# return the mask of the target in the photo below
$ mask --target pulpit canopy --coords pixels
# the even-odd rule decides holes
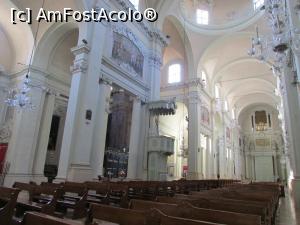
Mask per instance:
[[[157,116],[162,115],[173,115],[176,113],[176,109],[177,107],[175,101],[175,99],[171,99],[173,100],[162,100],[148,103],[149,109],[151,113]]]

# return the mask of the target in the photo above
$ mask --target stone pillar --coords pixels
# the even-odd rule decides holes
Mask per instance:
[[[210,168],[212,163],[210,149],[210,136],[207,136],[206,143],[206,158],[203,160],[207,160],[205,162],[206,169],[205,172],[206,170],[205,178],[208,179],[211,177],[211,170]]]
[[[160,100],[160,89],[161,85],[160,84],[161,80],[161,76],[162,56],[163,49],[167,46],[167,41],[163,34],[159,31],[156,31],[152,33],[154,34],[152,44],[152,51],[149,55],[149,65],[151,84],[151,101],[155,101]]]
[[[98,94],[98,98],[99,98],[97,111],[95,116],[97,117],[95,128],[95,131],[93,137],[92,154],[91,163],[93,170],[93,178],[98,178],[96,177],[100,175],[102,176],[104,175],[103,166],[105,150],[106,136],[107,132],[107,128],[109,109],[111,90],[112,90],[111,83],[107,81],[104,80],[100,82],[100,86]]]
[[[43,175],[45,163],[48,147],[49,136],[54,108],[55,102],[55,95],[53,95],[47,94],[45,100],[43,113],[42,117],[41,122],[40,134],[38,139],[37,150],[34,160],[34,164],[33,168],[34,176],[38,179],[40,179],[45,176]]]
[[[16,181],[28,182],[29,180],[33,178],[33,168],[35,155],[37,150],[37,146],[40,130],[40,126],[41,120],[43,113],[45,97],[46,93],[42,90],[37,88],[33,88],[29,91],[32,97],[32,102],[34,106],[34,110],[28,109],[18,110],[16,109],[14,113],[13,120],[12,135],[10,140],[6,158],[6,161],[10,163],[10,167],[9,171],[5,180],[5,185],[10,186]]]
[[[58,174],[57,179],[66,179],[67,177],[72,151],[74,147],[75,134],[77,130],[78,117],[78,113],[80,105],[80,98],[82,94],[83,84],[83,80],[86,75],[88,63],[87,65],[88,57],[90,50],[89,46],[83,45],[72,49],[74,56],[75,54],[75,59],[74,64],[72,68],[72,79],[70,92],[69,97],[67,113],[63,137],[62,145],[59,163],[58,170]]]
[[[296,205],[300,208],[300,140],[299,136],[300,128],[300,98],[299,91],[296,84],[294,82],[294,73],[290,67],[286,67],[282,76],[281,75],[282,90],[281,88],[283,100],[285,113],[284,114],[286,126],[286,137],[287,135],[286,141],[290,141],[287,143],[289,147],[291,171],[292,178],[290,188],[294,197],[296,201]]]
[[[192,92],[190,94],[188,106],[188,119],[189,117],[188,129],[189,133],[188,138],[188,147],[189,151],[188,156],[188,178],[191,179],[201,179],[202,177],[202,167],[200,159],[199,161],[199,157],[201,154],[201,142],[200,137],[201,105],[201,101],[199,96],[197,92]]]
[[[64,132],[57,179],[67,180],[66,179],[79,182],[89,180],[93,178],[93,175],[91,162],[93,137],[96,124],[96,114],[98,102],[98,98],[94,94],[98,93],[100,88],[99,83],[99,77],[101,70],[101,60],[103,56],[107,33],[107,28],[105,24],[101,23],[95,23],[92,25],[91,38],[87,39],[88,44],[79,45],[71,50],[75,56],[74,64],[72,68],[72,79],[66,122]]]
[[[138,161],[139,141],[141,137],[140,135],[141,119],[141,101],[139,98],[135,97],[133,101],[132,117],[131,124],[130,140],[129,149],[129,154],[128,167],[127,178],[132,179],[136,179],[137,177],[137,165],[139,161]]]

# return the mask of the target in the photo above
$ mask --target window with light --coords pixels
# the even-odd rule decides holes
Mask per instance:
[[[139,8],[139,0],[130,0],[130,1],[134,6],[137,11]]]
[[[264,4],[264,0],[253,0],[253,4],[254,10],[257,10],[261,8]]]
[[[168,82],[169,84],[178,83],[181,81],[181,65],[179,64],[174,64],[169,66],[168,77]]]
[[[209,19],[209,12],[207,10],[197,9],[196,14],[197,23],[199,24],[208,25]]]

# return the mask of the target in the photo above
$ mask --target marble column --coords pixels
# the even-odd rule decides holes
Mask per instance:
[[[57,178],[61,180],[70,180],[79,182],[93,179],[93,170],[91,160],[94,131],[97,119],[96,114],[98,102],[98,96],[96,95],[101,87],[99,85],[99,81],[102,66],[101,62],[104,52],[107,34],[107,24],[101,23],[95,23],[90,26],[91,37],[87,39],[88,44],[82,44],[72,49],[72,51],[75,56],[74,64],[72,68],[72,80],[69,100],[63,139]]]
[[[285,110],[285,118],[287,125],[287,132],[289,136],[290,142],[290,163],[292,171],[293,178],[292,178],[290,187],[292,191],[295,201],[297,208],[300,208],[300,140],[299,136],[300,128],[300,83],[299,85],[300,77],[300,37],[299,32],[300,22],[299,1],[295,0],[288,0],[287,3],[289,13],[288,13],[291,30],[292,38],[292,47],[295,66],[295,72],[291,71],[290,72],[290,68],[286,68],[284,75],[283,83],[284,89],[286,93],[284,100]]]
[[[104,174],[103,167],[105,151],[106,136],[107,132],[107,128],[109,109],[110,99],[112,87],[110,81],[102,80],[99,85],[100,85],[98,95],[99,98],[97,111],[96,116],[97,117],[94,134],[93,137],[92,154],[91,163],[93,170],[93,178],[98,178],[96,177],[100,175],[103,176]]]
[[[300,128],[300,101],[299,92],[297,88],[297,84],[294,83],[294,73],[290,67],[286,67],[284,73],[281,77],[282,89],[282,93],[285,113],[284,114],[286,126],[287,138],[289,148],[290,160],[292,178],[290,187],[293,194],[296,200],[296,204],[300,209],[300,146],[300,140],[299,136]]]
[[[40,130],[41,130],[38,140],[37,147],[37,151],[34,158],[34,163],[33,167],[34,175],[37,179],[42,179],[44,175],[43,175],[47,152],[47,150],[51,125],[55,102],[55,95],[47,94],[45,98],[44,108],[42,117],[41,122],[41,126]]]
[[[129,151],[128,170],[127,174],[127,178],[132,179],[136,179],[137,177],[137,165],[139,161],[138,161],[139,141],[141,137],[140,135],[141,119],[141,100],[137,97],[135,97],[133,101],[132,117],[130,137]]]
[[[37,88],[32,88],[30,92],[32,98],[32,102],[34,106],[34,110],[27,109],[19,110],[15,110],[13,118],[13,122],[12,133],[7,153],[6,160],[10,164],[10,168],[5,181],[5,186],[10,186],[16,181],[28,182],[29,180],[33,178],[34,174],[33,168],[35,155],[37,151],[37,145],[40,132],[40,125],[43,113],[45,97],[46,93],[42,90]]]
[[[163,50],[167,45],[167,40],[164,36],[160,31],[156,31],[152,34],[154,34],[152,42],[152,50],[150,54],[149,55],[149,64],[151,88],[151,98],[150,96],[151,101],[155,101],[160,100],[160,90],[161,84],[160,86],[161,78],[162,54]]]
[[[199,157],[201,154],[201,143],[200,136],[201,106],[201,102],[200,97],[197,92],[195,93],[190,93],[189,101],[188,106],[188,119],[189,117],[188,129],[189,133],[188,138],[188,147],[189,151],[188,156],[188,178],[191,179],[200,179],[203,177],[202,174],[202,165],[200,159],[199,161]]]
[[[73,53],[75,57],[74,65],[72,67],[72,78],[71,87],[69,95],[68,107],[67,112],[65,125],[63,137],[60,157],[59,162],[57,179],[65,180],[67,178],[70,162],[71,155],[73,150],[74,146],[75,135],[77,130],[78,117],[78,113],[80,105],[80,98],[82,94],[83,84],[83,80],[86,74],[88,65],[87,60],[88,62],[88,55],[90,51],[89,47],[85,45],[82,45],[72,49]]]

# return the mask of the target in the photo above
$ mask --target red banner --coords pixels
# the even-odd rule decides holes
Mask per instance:
[[[6,154],[8,146],[8,144],[6,143],[0,143],[0,173],[2,170],[5,159]]]

